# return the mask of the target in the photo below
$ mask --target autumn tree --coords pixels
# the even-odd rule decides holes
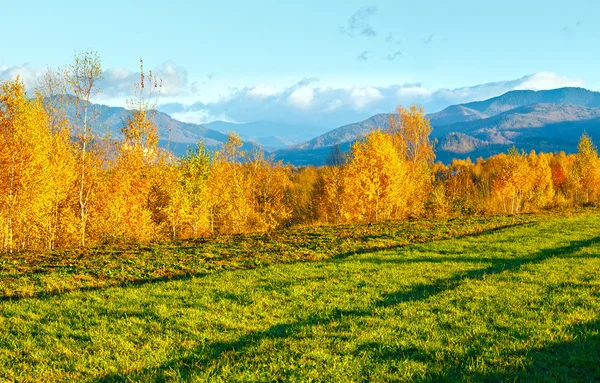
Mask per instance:
[[[52,147],[52,139],[48,124],[48,118],[39,99],[29,100],[23,83],[18,77],[17,80],[5,82],[0,85],[0,196],[0,214],[2,249],[8,251],[46,247],[48,235],[48,220],[51,216],[52,208],[49,196],[51,192],[50,188],[54,174],[48,157]]]
[[[407,167],[400,157],[399,151],[397,151],[391,136],[380,131],[376,130],[367,135],[364,140],[360,140],[353,144],[349,162],[344,174],[345,190],[343,201],[343,214],[345,219],[349,221],[365,221],[374,222],[403,216],[407,206],[406,179]]]
[[[286,202],[286,198],[289,192],[291,186],[289,166],[285,166],[281,161],[275,161],[270,157],[266,157],[262,148],[255,148],[250,159],[243,165],[247,172],[246,176],[251,186],[253,216],[255,222],[250,226],[254,230],[262,231],[275,229],[291,217],[292,210]]]
[[[552,203],[555,193],[553,185],[552,172],[548,156],[542,153],[536,155],[535,151],[531,151],[527,158],[529,168],[529,172],[527,176],[528,188],[527,201],[533,209],[538,209],[547,207]]]
[[[499,168],[493,180],[492,189],[493,197],[497,199],[501,203],[505,213],[515,214],[520,212],[524,196],[528,191],[529,184],[528,181],[529,168],[526,156],[513,146],[506,155],[503,154],[497,157]]]
[[[160,80],[155,77],[151,71],[144,72],[143,63],[140,59],[140,81],[134,84],[134,96],[127,101],[128,113],[121,131],[123,137],[111,173],[109,194],[111,198],[107,220],[111,222],[114,237],[127,240],[142,241],[147,241],[157,237],[161,212],[168,200],[160,191],[165,169],[160,162],[164,159],[160,156],[158,145],[158,133],[157,128],[153,120],[154,108],[161,85]],[[156,192],[151,196],[152,191]]]
[[[291,215],[288,221],[289,225],[312,223],[316,221],[318,216],[316,203],[320,191],[318,190],[319,170],[312,166],[292,169],[290,176],[291,185],[287,202],[291,209]]]
[[[48,222],[48,232],[47,245],[49,249],[54,249],[60,244],[64,246],[71,246],[80,241],[81,236],[76,241],[72,234],[76,231],[77,222],[71,208],[72,204],[73,188],[78,179],[77,160],[75,148],[71,139],[71,126],[68,113],[69,108],[66,83],[62,72],[49,67],[39,80],[35,92],[36,97],[41,103],[48,117],[48,126],[52,134],[52,141],[49,160],[54,176],[50,181],[50,197],[52,201],[52,214]]]
[[[242,162],[247,155],[241,148],[243,143],[240,137],[234,133],[229,133],[228,140],[219,151],[214,154],[209,178],[211,231],[223,233],[240,233],[248,230],[249,219],[252,213],[252,194],[251,185],[242,166]]]
[[[578,181],[575,186],[583,197],[586,203],[595,198],[600,188],[600,159],[599,161],[597,150],[590,137],[584,133],[579,142],[573,172]]]
[[[94,112],[90,107],[91,99],[99,93],[99,83],[102,78],[102,65],[98,53],[88,50],[76,54],[73,63],[64,68],[65,89],[69,100],[69,105],[72,109],[75,133],[78,143],[78,164],[79,168],[78,185],[78,199],[80,222],[80,246],[86,246],[86,227],[88,219],[88,205],[94,184],[94,177],[90,174],[93,170],[89,156],[90,146],[94,137],[91,126],[96,116]]]
[[[195,149],[189,148],[180,163],[180,177],[179,182],[185,201],[180,204],[187,209],[185,213],[191,229],[192,236],[196,238],[202,233],[207,232],[210,228],[210,211],[209,184],[208,184],[210,173],[210,155],[201,140]]]
[[[344,191],[344,174],[347,158],[341,151],[338,145],[332,148],[331,152],[326,161],[326,166],[322,167],[318,170],[318,177],[315,186],[313,200],[317,217],[327,223],[340,223],[342,219],[342,198]]]
[[[411,214],[421,214],[432,187],[433,175],[431,169],[435,156],[432,143],[429,137],[432,131],[431,125],[425,114],[424,109],[413,104],[408,110],[400,106],[397,109],[397,113],[390,116],[388,127],[388,132],[392,135],[393,141],[401,159],[405,160],[408,164],[407,174],[408,180],[406,185],[409,189]]]
[[[456,213],[462,215],[473,213],[477,207],[477,202],[478,196],[476,183],[475,166],[469,158],[465,160],[453,159],[450,165],[436,164],[434,168],[434,172],[436,180],[436,187],[441,187],[437,185],[443,185],[443,189],[447,206],[451,210]],[[438,203],[443,206],[443,200]],[[439,199],[438,195],[433,196]]]
[[[388,126],[388,130],[392,135],[396,146],[400,156],[410,162],[416,164],[431,164],[435,157],[432,143],[429,137],[432,131],[431,125],[425,114],[424,109],[414,104],[408,110],[401,106],[397,107],[397,113],[390,115]]]

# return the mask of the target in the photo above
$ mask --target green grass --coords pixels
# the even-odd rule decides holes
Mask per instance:
[[[585,210],[567,216],[535,215],[517,217],[512,227],[510,218],[499,217],[444,221],[397,222],[371,226],[346,226],[296,229],[267,236],[233,236],[179,244],[179,248],[166,244],[133,247],[124,251],[106,248],[83,253],[5,256],[0,278],[5,299],[0,302],[0,381],[224,381],[325,381],[329,382],[390,381],[597,381],[600,377],[600,212]]]

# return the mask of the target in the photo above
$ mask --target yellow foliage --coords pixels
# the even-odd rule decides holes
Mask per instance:
[[[364,221],[375,222],[404,216],[407,210],[408,192],[406,185],[407,171],[407,165],[401,158],[395,147],[391,136],[376,130],[366,136],[364,140],[358,141],[353,145],[349,163],[344,170],[344,191],[342,201],[342,215],[345,221]]]

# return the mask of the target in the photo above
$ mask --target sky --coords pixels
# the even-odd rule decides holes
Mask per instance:
[[[515,89],[548,89],[565,86],[579,86],[600,91],[600,48],[600,26],[595,19],[600,12],[600,1],[511,0],[497,1],[465,0],[441,1],[279,1],[154,1],[106,0],[101,2],[61,1],[18,1],[0,0],[0,8],[4,16],[0,28],[0,35],[4,36],[0,56],[0,81],[20,75],[30,89],[47,66],[56,67],[70,63],[76,51],[92,49],[100,54],[105,72],[99,102],[111,105],[123,105],[132,92],[140,57],[163,81],[159,108],[180,119],[200,123],[221,120],[240,122],[263,120],[334,127],[366,118],[375,113],[391,111],[397,104],[420,103],[430,113],[452,104],[488,98]]]

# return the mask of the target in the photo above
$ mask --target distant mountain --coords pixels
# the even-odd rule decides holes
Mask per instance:
[[[463,122],[478,120],[487,118],[488,116],[478,111],[462,105],[453,105],[439,112],[427,115],[433,127],[453,124]]]
[[[154,121],[157,125],[159,136],[159,145],[162,147],[167,147],[175,154],[179,156],[184,154],[189,146],[194,147],[199,141],[203,141],[204,145],[208,148],[214,150],[219,148],[223,143],[227,141],[227,134],[213,129],[207,128],[206,126],[183,122],[176,120],[164,113],[157,111],[154,117]],[[120,107],[111,107],[104,105],[92,104],[90,108],[94,109],[98,116],[92,127],[93,132],[102,136],[110,135],[116,138],[121,138],[122,135],[120,131],[129,112],[124,108]],[[254,146],[250,143],[245,141],[243,149],[249,150]]]
[[[575,152],[578,139],[584,131],[600,143],[600,93],[578,88],[563,88],[546,91],[512,91],[498,97],[483,101],[448,107],[442,111],[428,115],[433,128],[432,137],[437,140],[436,152],[438,160],[447,161],[453,158],[487,156],[501,152],[513,145],[526,150]],[[390,114],[378,114],[365,121],[340,127],[290,149],[277,151],[275,157],[299,165],[312,164],[321,165],[334,144],[348,149],[353,141],[364,136],[377,127],[386,128]]]
[[[270,121],[258,121],[247,123],[239,123],[241,124],[219,121],[215,121],[204,125],[209,128],[225,133],[232,131],[238,134],[243,139],[250,142],[255,142],[266,148],[279,149],[287,147],[305,141],[326,131],[326,128],[307,125],[296,125],[272,122]]]
[[[510,110],[488,118],[443,126],[436,129],[432,132],[432,137],[438,138],[450,133],[457,132],[486,140],[493,144],[512,144],[514,139],[521,135],[533,134],[527,129],[542,128],[552,123],[588,120],[600,117],[600,108],[591,108],[577,105],[559,104],[534,104]]]
[[[436,135],[436,129],[441,127],[458,123],[482,120],[513,109],[525,106],[543,103],[554,104],[569,104],[590,107],[600,107],[600,92],[595,92],[580,88],[562,88],[553,90],[535,91],[512,91],[498,97],[483,101],[451,106],[439,112],[427,115]],[[390,114],[378,114],[368,119],[357,123],[343,126],[323,134],[309,141],[297,145],[292,149],[315,149],[353,141],[364,136],[377,127],[386,128]]]
[[[388,124],[390,114],[378,114],[368,119],[361,122],[343,126],[326,133],[306,142],[297,145],[289,150],[304,149],[316,149],[345,143],[354,141],[358,138],[364,137],[369,132],[377,127],[386,128]]]
[[[463,105],[464,107],[483,113],[484,115],[491,116],[517,108],[524,106],[543,103],[554,104],[567,104],[591,107],[600,107],[600,92],[596,92],[581,88],[562,88],[558,89],[538,91],[524,90],[511,91],[497,97],[482,101],[468,103]]]
[[[438,142],[437,146],[438,150],[441,150],[453,153],[468,153],[473,151],[479,148],[484,147],[490,145],[490,141],[481,140],[471,136],[461,133],[456,132],[452,132],[442,137],[442,139]]]

